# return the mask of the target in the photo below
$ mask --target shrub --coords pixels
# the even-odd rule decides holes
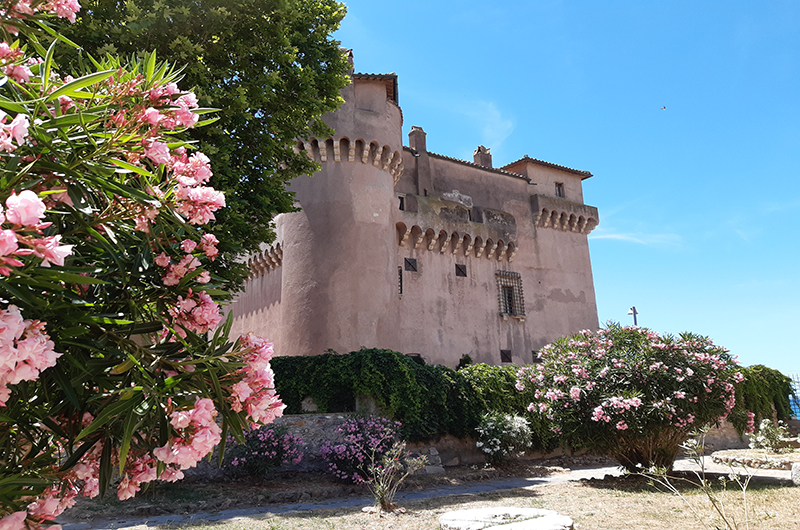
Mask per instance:
[[[681,444],[689,438],[691,431],[725,417],[735,404],[735,383],[743,380],[742,374],[734,370],[735,362],[724,347],[715,346],[709,338],[689,333],[678,336],[662,335],[645,328],[626,327],[610,322],[607,327],[596,332],[585,331],[559,340],[541,350],[542,364],[522,369],[520,384],[535,387],[535,399],[529,406],[544,413],[553,423],[553,431],[562,435],[562,439],[574,448],[612,456],[634,473],[638,465],[671,467]]]
[[[368,466],[372,463],[379,461],[393,446],[397,440],[401,424],[382,417],[371,416],[348,419],[336,430],[343,436],[339,442],[325,442],[321,447],[322,458],[327,461],[329,470],[334,476],[343,481],[358,483],[369,479]]]
[[[480,424],[476,430],[478,434],[477,446],[485,455],[488,461],[493,464],[498,464],[514,457],[521,457],[531,445],[531,431],[528,421],[520,416],[495,412],[489,412],[484,415]]]
[[[266,475],[268,471],[285,464],[297,464],[302,461],[304,455],[300,447],[303,442],[301,437],[287,433],[285,429],[281,429],[270,426],[266,426],[261,428],[249,431],[245,436],[244,444],[238,444],[230,437],[222,466],[226,473],[233,476],[241,476],[245,475],[259,477]]]
[[[754,449],[764,449],[773,453],[785,453],[795,451],[787,439],[789,435],[787,427],[782,421],[778,421],[776,426],[770,419],[763,419],[760,424],[757,431],[751,437],[750,447]]]
[[[522,416],[529,422],[531,433],[531,447],[543,450],[551,450],[558,445],[557,439],[550,430],[550,422],[537,410],[528,410],[528,406],[535,398],[533,388],[518,388],[517,379],[520,368],[515,366],[493,366],[485,364],[475,364],[464,368],[459,371],[472,387],[477,395],[477,407],[482,413],[489,412],[496,412]]]
[[[740,434],[753,431],[753,425],[761,423],[763,419],[776,419],[785,421],[789,419],[792,413],[790,405],[790,397],[794,395],[792,380],[781,372],[762,365],[754,365],[740,370],[744,377],[744,381],[736,388],[736,404],[728,419]]]
[[[383,511],[393,511],[395,507],[393,501],[399,487],[408,476],[426,465],[427,461],[425,455],[415,457],[407,451],[405,442],[396,442],[382,458],[372,460],[367,469],[369,478],[367,483],[376,502]]]
[[[128,499],[154,480],[177,480],[217,445],[227,428],[240,438],[243,424],[271,422],[283,408],[272,388],[271,344],[250,334],[231,345],[218,303],[228,299],[230,283],[207,270],[218,253],[217,239],[204,228],[225,203],[223,195],[206,184],[212,173],[208,158],[183,139],[186,129],[206,122],[193,94],[178,89],[179,73],[150,52],[127,61],[108,55],[75,71],[59,70],[58,59],[64,42],[46,20],[58,16],[74,20],[78,2],[36,2],[4,2],[0,14],[0,65],[4,74],[0,84],[0,299],[0,528],[40,528],[74,503],[76,495],[95,496],[107,491],[114,471],[119,474],[118,498]]]

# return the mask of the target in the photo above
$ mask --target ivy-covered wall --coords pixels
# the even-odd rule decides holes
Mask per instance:
[[[403,437],[412,442],[433,439],[448,434],[461,438],[473,435],[482,415],[489,411],[521,415],[529,420],[534,434],[534,450],[551,450],[560,443],[569,444],[568,440],[557,439],[551,432],[546,420],[536,412],[528,412],[527,407],[533,400],[533,387],[519,392],[516,387],[518,366],[492,366],[484,364],[468,364],[456,370],[443,366],[426,365],[421,360],[391,350],[364,349],[346,354],[328,353],[316,356],[278,357],[272,360],[277,390],[287,407],[285,414],[302,414],[302,399],[312,398],[320,413],[355,412],[357,396],[363,395],[373,400],[383,414],[403,422]],[[789,397],[792,392],[791,380],[776,370],[760,365],[740,369],[746,379],[737,387],[736,406],[728,419],[740,433],[747,427],[748,411],[754,412],[756,426],[764,417],[773,417],[773,406],[778,419],[787,420],[790,414]]]

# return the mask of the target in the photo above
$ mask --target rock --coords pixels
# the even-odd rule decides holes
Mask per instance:
[[[793,463],[791,470],[791,477],[792,483],[796,486],[800,486],[800,463]]]
[[[299,501],[303,502],[306,501],[310,501],[312,498],[312,494],[306,491],[300,495]]]
[[[445,471],[443,467],[439,465],[426,465],[425,468],[425,473],[428,474],[441,474],[445,473]]]
[[[444,463],[443,465],[448,467],[457,466],[460,464],[460,460],[457,456],[453,458]]]
[[[431,447],[429,448],[429,452],[428,454],[432,456],[436,456],[440,454],[439,453],[438,451],[435,447]]]
[[[496,507],[453,511],[443,514],[439,519],[440,529],[445,530],[488,530],[492,529],[503,530],[573,530],[574,526],[571,519],[551,510],[527,508]]]

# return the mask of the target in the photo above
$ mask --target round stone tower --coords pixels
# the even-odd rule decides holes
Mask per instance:
[[[315,355],[330,349],[343,353],[365,346],[377,346],[394,343],[395,327],[389,308],[397,297],[397,284],[391,211],[395,200],[394,185],[402,173],[402,114],[397,102],[397,78],[395,74],[351,74],[352,83],[341,92],[345,102],[339,110],[325,117],[325,122],[335,130],[334,137],[309,139],[298,143],[297,148],[304,151],[321,165],[321,170],[312,176],[296,178],[289,187],[295,193],[300,212],[279,215],[276,220],[277,233],[282,252],[280,299],[273,307],[280,311],[279,327],[281,336],[274,337],[279,355]]]

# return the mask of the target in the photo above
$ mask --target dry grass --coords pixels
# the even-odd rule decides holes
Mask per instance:
[[[403,503],[405,513],[384,515],[365,513],[357,508],[317,510],[312,512],[295,512],[279,515],[267,514],[215,523],[199,522],[188,525],[159,527],[164,529],[209,530],[429,530],[439,529],[438,517],[447,511],[480,507],[509,506],[551,509],[574,519],[576,529],[630,530],[641,529],[665,530],[713,528],[720,522],[713,518],[709,503],[698,491],[682,488],[685,497],[704,518],[699,522],[684,501],[670,493],[657,491],[643,479],[629,478],[538,486],[477,495],[430,499]],[[750,529],[796,529],[800,527],[800,488],[753,484],[748,491]],[[721,490],[719,494],[727,510],[734,514],[742,529],[746,528],[742,511],[741,492]]]

